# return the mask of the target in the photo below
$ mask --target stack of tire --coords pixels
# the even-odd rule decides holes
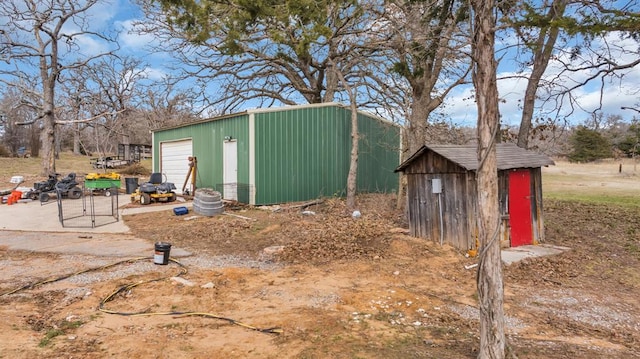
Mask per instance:
[[[195,213],[205,216],[214,216],[220,214],[224,212],[224,207],[222,201],[221,193],[212,189],[208,188],[200,188],[195,191],[193,203],[193,209]]]

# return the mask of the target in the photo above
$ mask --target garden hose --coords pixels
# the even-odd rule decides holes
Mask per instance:
[[[103,266],[90,268],[80,271],[57,277],[45,279],[34,283],[28,284],[1,294],[0,296],[3,296],[13,294],[19,292],[23,290],[32,289],[42,285],[52,283],[66,279],[78,275],[94,271],[101,270],[116,266],[125,263],[132,263],[143,259],[147,259],[150,257],[138,257],[140,258],[129,259],[120,261]]]
[[[181,268],[180,273],[174,276],[168,276],[124,285],[118,288],[106,297],[100,301],[98,309],[103,313],[125,316],[142,316],[171,315],[177,318],[181,317],[196,316],[222,320],[245,328],[263,333],[276,334],[284,333],[282,329],[278,327],[264,328],[259,328],[225,317],[209,313],[188,311],[152,312],[143,311],[131,312],[122,312],[111,310],[105,307],[106,303],[114,300],[118,294],[129,290],[137,286],[144,284],[158,281],[173,277],[179,277],[187,273],[187,268],[181,263],[175,259],[169,258],[170,261],[176,264]],[[1,294],[0,296],[14,294],[23,290],[35,288],[42,285],[59,281],[78,275],[93,271],[102,270],[122,264],[127,263],[131,263],[142,260],[147,260],[154,257],[140,257],[138,258],[124,260],[98,267],[94,267],[58,277],[46,279],[17,288]]]

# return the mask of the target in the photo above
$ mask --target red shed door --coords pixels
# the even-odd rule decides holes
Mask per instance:
[[[511,246],[514,247],[525,245],[529,245],[533,243],[531,211],[531,204],[530,200],[531,196],[530,185],[530,173],[527,169],[522,169],[509,172],[509,209],[511,232]]]

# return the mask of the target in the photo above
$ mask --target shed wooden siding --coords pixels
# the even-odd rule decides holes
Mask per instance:
[[[532,199],[531,203],[532,207],[533,235],[534,241],[541,242],[545,242],[545,240],[543,209],[542,176],[542,171],[540,167],[529,169],[531,173],[531,195]]]
[[[440,224],[440,212],[438,194],[433,193],[432,180],[437,178],[441,180],[442,191],[441,195],[443,221],[442,232],[442,241],[462,250],[474,249],[477,245],[477,191],[475,178],[478,160],[474,158],[475,148],[468,146],[433,146],[433,150],[426,145],[398,167],[397,171],[403,171],[407,178],[407,195],[410,232],[413,236],[430,239],[437,242],[441,241]],[[528,170],[531,178],[530,191],[532,233],[534,242],[544,241],[544,226],[542,212],[542,199],[541,166],[554,163],[545,156],[534,153],[506,144],[500,144],[498,148],[499,162],[498,180],[499,208],[502,219],[500,233],[502,245],[509,245],[510,223],[508,199],[509,191],[509,172],[518,169]]]
[[[540,167],[526,169],[529,173],[531,181],[530,188],[530,195],[532,230],[532,235],[534,242],[543,242],[545,238],[544,231],[542,194],[542,172]],[[510,234],[510,216],[508,203],[509,189],[509,172],[513,170],[503,170],[498,172],[498,182],[499,208],[502,219],[501,238],[502,247],[509,246]]]
[[[431,156],[421,156],[411,163],[404,171],[407,177],[410,234],[417,237],[428,238],[437,242],[441,241],[440,222],[440,214],[438,194],[433,193],[432,179],[441,179],[441,196],[443,222],[442,241],[458,248],[471,248],[474,244],[476,226],[473,215],[476,201],[475,178],[472,173],[434,152]]]

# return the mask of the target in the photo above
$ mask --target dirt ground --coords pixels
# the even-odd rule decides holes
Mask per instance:
[[[151,242],[166,241],[195,255],[164,265],[154,265],[150,259],[137,260],[4,294],[20,287],[94,267],[109,266],[114,258],[17,252],[0,248],[0,349],[0,358],[319,358],[475,358],[480,341],[474,268],[465,268],[477,262],[452,248],[406,235],[404,215],[396,210],[393,195],[365,195],[358,198],[361,218],[353,218],[341,199],[325,199],[322,203],[302,208],[289,205],[255,208],[228,204],[225,215],[210,217],[175,216],[171,211],[131,215],[123,218],[134,234]],[[547,242],[572,248],[558,256],[530,259],[504,267],[506,327],[509,350],[520,358],[640,358],[640,206],[593,205],[576,202],[544,200]]]

